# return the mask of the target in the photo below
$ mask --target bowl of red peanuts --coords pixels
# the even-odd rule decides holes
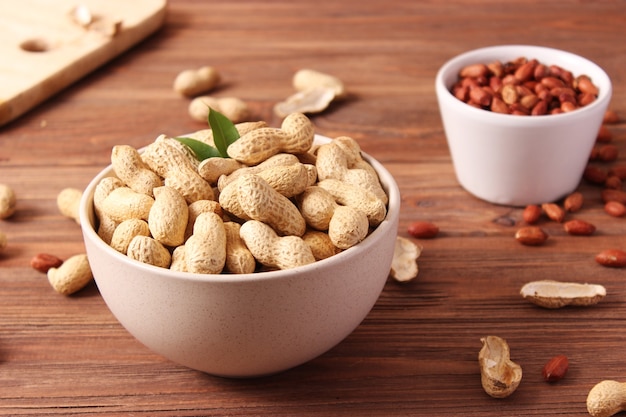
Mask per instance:
[[[541,46],[519,45],[503,45],[480,48],[452,57],[437,72],[435,85],[440,113],[457,180],[463,188],[476,197],[494,204],[521,206],[556,201],[576,189],[581,179],[610,101],[612,92],[611,80],[602,68],[590,60],[569,52]]]

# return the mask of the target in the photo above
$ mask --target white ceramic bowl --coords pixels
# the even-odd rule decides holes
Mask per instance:
[[[555,201],[576,189],[580,181],[612,94],[612,88],[609,76],[598,66],[585,58],[563,51],[539,46],[508,45],[489,47],[473,50],[454,57],[442,66],[436,76],[435,87],[444,128],[458,181],[467,191],[480,198],[496,204],[521,206]],[[454,97],[450,91],[451,86],[457,81],[460,69],[469,64],[483,63],[487,64],[495,60],[505,63],[520,57],[533,58],[546,65],[557,65],[572,72],[575,76],[585,74],[591,77],[594,84],[599,87],[599,95],[595,102],[570,113],[540,116],[519,116],[496,113],[472,107]]]
[[[110,165],[93,179],[85,190],[80,207],[81,223],[88,257],[99,291],[112,313],[129,332],[151,350],[179,364],[215,375],[231,377],[254,377],[280,372],[304,363],[328,351],[351,333],[369,313],[381,293],[389,274],[397,232],[400,207],[400,193],[392,176],[383,166],[367,155],[363,155],[376,170],[389,197],[387,218],[361,243],[330,258],[294,269],[241,275],[207,275],[175,272],[134,261],[111,248],[97,236],[94,226],[93,199],[94,189],[101,178],[113,175]]]

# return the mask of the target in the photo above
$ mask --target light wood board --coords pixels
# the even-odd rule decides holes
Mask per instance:
[[[13,120],[137,43],[155,31],[163,24],[166,10],[166,0],[30,0],[4,1],[0,2],[0,126]],[[79,6],[92,17],[81,24],[72,11]]]

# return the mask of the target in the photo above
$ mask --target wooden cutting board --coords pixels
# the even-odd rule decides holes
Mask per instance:
[[[4,1],[0,2],[0,127],[14,119],[142,40],[159,28],[164,23],[166,0],[29,0]]]

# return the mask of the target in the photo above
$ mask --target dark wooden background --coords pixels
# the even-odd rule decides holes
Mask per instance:
[[[584,209],[574,216],[593,222],[598,229],[594,237],[568,237],[557,223],[542,222],[551,237],[544,247],[522,247],[512,238],[521,221],[521,209],[483,203],[461,189],[455,179],[433,89],[436,70],[451,56],[475,47],[516,43],[545,45],[581,54],[602,66],[615,83],[611,108],[626,119],[626,1],[409,1],[171,0],[164,28],[153,36],[16,121],[0,129],[0,182],[13,186],[18,196],[18,211],[11,219],[0,221],[0,226],[10,243],[0,255],[0,415],[271,416],[419,416],[586,415],[585,399],[592,385],[604,379],[626,380],[626,270],[604,268],[594,263],[594,254],[611,246],[626,249],[626,219],[611,218],[602,212],[598,187],[583,183],[580,188],[587,200]],[[153,354],[131,337],[110,314],[94,284],[70,298],[54,293],[44,276],[29,267],[31,257],[43,251],[65,258],[84,251],[79,226],[59,214],[54,200],[63,187],[84,188],[92,176],[108,164],[111,147],[116,144],[145,145],[161,133],[181,134],[205,127],[187,116],[187,101],[172,91],[172,81],[180,70],[211,64],[221,72],[224,82],[215,95],[240,97],[249,103],[256,119],[279,125],[271,107],[292,93],[291,76],[300,68],[312,68],[338,76],[345,82],[351,97],[313,118],[319,134],[352,136],[395,175],[404,196],[399,235],[415,220],[433,220],[442,230],[436,239],[425,241],[418,279],[403,286],[390,280],[374,309],[358,329],[337,347],[307,364],[275,376],[252,380],[228,380],[184,368]],[[508,339],[512,356],[525,370],[521,385],[511,397],[499,400],[488,397],[481,388],[477,359],[481,337],[492,334]],[[529,304],[517,294],[524,283],[539,278],[604,284],[609,294],[598,306],[548,311]],[[542,382],[541,366],[554,354],[567,354],[571,364],[566,378],[554,385]],[[620,164],[626,163],[626,124],[612,125],[613,141],[621,151]]]

